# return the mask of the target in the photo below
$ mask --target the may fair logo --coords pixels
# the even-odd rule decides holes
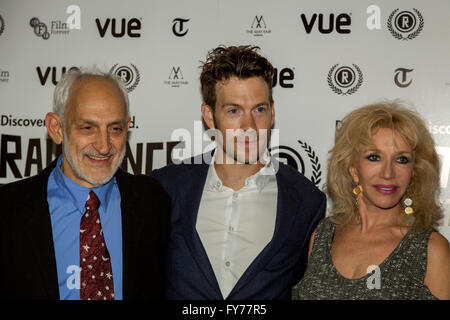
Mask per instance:
[[[411,40],[417,37],[423,29],[424,25],[424,20],[422,15],[419,10],[413,8],[412,11],[398,11],[401,9],[395,9],[389,16],[387,22],[387,27],[393,37],[399,40]]]
[[[170,71],[168,79],[164,81],[164,84],[169,86],[173,88],[178,88],[184,85],[188,85],[189,82],[186,80],[183,74],[182,70],[180,66],[173,66]]]
[[[251,34],[254,36],[261,36],[265,35],[273,33],[272,32],[272,30],[268,28],[265,20],[263,16],[261,14],[260,16],[256,15],[253,20],[251,26],[251,28],[246,30],[247,34]]]
[[[9,71],[5,70],[2,70],[0,67],[0,82],[8,82],[9,80],[10,75]]]

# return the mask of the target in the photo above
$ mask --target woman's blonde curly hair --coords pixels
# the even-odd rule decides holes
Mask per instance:
[[[360,151],[361,146],[372,146],[372,137],[379,128],[390,128],[396,133],[400,134],[411,147],[413,151],[414,165],[412,181],[408,189],[409,196],[413,199],[413,206],[415,213],[409,216],[405,214],[403,220],[406,226],[413,226],[416,232],[423,232],[437,225],[438,220],[442,218],[442,210],[438,198],[440,186],[440,171],[439,159],[435,149],[435,145],[424,121],[417,113],[404,106],[398,101],[389,101],[368,105],[354,110],[343,119],[340,126],[336,131],[335,144],[330,153],[326,190],[332,202],[330,213],[332,221],[337,224],[345,224],[354,219],[359,220],[359,214],[352,191],[355,186],[349,170]]]

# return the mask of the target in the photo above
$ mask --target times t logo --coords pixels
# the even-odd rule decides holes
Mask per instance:
[[[408,81],[407,76],[408,73],[413,71],[415,69],[397,68],[395,71],[394,80],[395,84],[399,87],[401,88],[405,88],[409,86],[412,82],[412,79]]]
[[[186,23],[190,21],[190,19],[187,19],[177,18],[172,21],[172,31],[174,35],[178,37],[182,37],[186,35],[189,30],[188,28],[184,29],[184,23]]]

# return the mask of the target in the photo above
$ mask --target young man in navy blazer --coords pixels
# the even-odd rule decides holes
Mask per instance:
[[[169,194],[172,203],[171,230],[166,267],[166,295],[168,299],[244,300],[249,299],[290,299],[291,287],[299,281],[305,269],[309,238],[317,223],[325,216],[326,196],[312,183],[296,170],[271,158],[267,148],[275,118],[274,103],[272,96],[273,68],[269,61],[257,53],[258,47],[244,46],[221,46],[209,52],[200,77],[203,100],[201,111],[204,122],[214,136],[217,146],[213,153],[206,153],[197,157],[153,171],[152,175],[158,179]]]

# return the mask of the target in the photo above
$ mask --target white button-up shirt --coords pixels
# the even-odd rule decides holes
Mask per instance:
[[[278,190],[274,168],[270,162],[253,176],[247,178],[244,187],[237,191],[223,185],[216,172],[213,159],[209,168],[199,208],[196,224],[196,228],[213,269],[223,297],[226,298],[250,264],[271,240],[274,233]]]

